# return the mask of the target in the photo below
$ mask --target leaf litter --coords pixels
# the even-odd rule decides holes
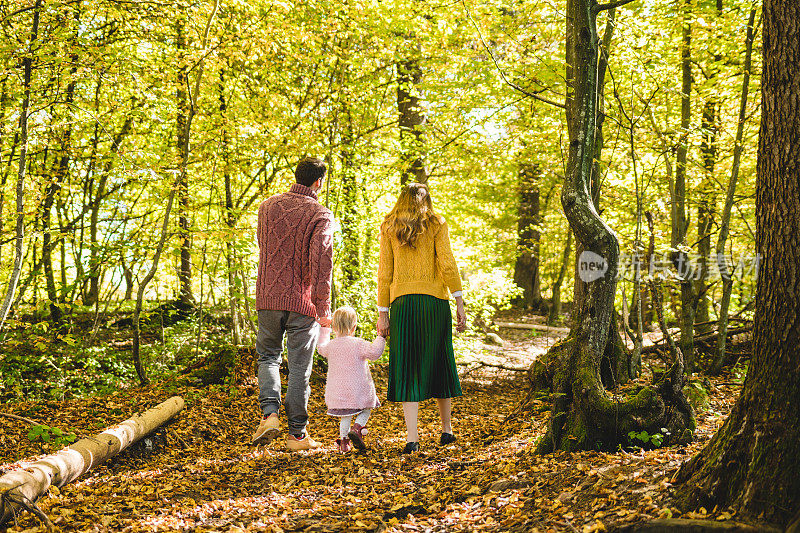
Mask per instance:
[[[440,431],[435,401],[423,402],[420,411],[420,453],[402,457],[405,431],[400,406],[386,402],[370,419],[367,452],[342,454],[333,448],[338,432],[337,420],[325,414],[323,378],[317,373],[312,377],[309,435],[326,445],[319,451],[288,453],[281,438],[266,446],[252,447],[249,439],[258,422],[257,385],[248,373],[236,386],[213,386],[203,389],[165,385],[122,390],[111,396],[61,402],[15,403],[2,410],[74,431],[80,438],[92,435],[138,411],[145,410],[177,392],[188,402],[185,411],[171,424],[69,485],[53,490],[39,504],[61,531],[232,531],[379,531],[441,532],[460,531],[603,531],[615,524],[659,518],[690,518],[731,519],[734,515],[726,509],[702,509],[682,514],[670,504],[670,480],[681,464],[699,450],[721,424],[739,393],[740,384],[722,378],[711,381],[708,406],[698,416],[696,439],[691,445],[644,451],[559,453],[538,457],[534,452],[537,439],[544,434],[548,416],[547,405],[539,402],[521,415],[509,417],[525,396],[528,386],[524,374],[486,368],[463,378],[464,396],[453,401],[453,422],[458,441],[443,448],[437,444]],[[25,423],[0,417],[0,463],[6,464],[55,451],[46,443],[29,441]],[[35,517],[23,514],[7,531],[20,532],[45,531]],[[386,390],[386,366],[376,365],[372,371],[380,394]]]

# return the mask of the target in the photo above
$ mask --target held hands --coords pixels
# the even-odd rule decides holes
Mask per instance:
[[[463,298],[459,297],[456,300],[456,316],[457,320],[456,325],[456,331],[461,332],[465,331],[467,318]],[[376,326],[377,334],[384,337],[388,337],[389,333],[389,313],[381,311],[383,312],[379,312],[379,317]]]
[[[462,297],[457,297],[456,300],[456,331],[460,333],[461,332],[465,331],[467,318],[466,314],[464,301]]]
[[[376,325],[377,334],[383,337],[388,337],[389,333],[389,316],[388,312],[381,311]]]
[[[317,322],[323,327],[330,327],[332,323],[332,321],[331,317],[317,317]]]

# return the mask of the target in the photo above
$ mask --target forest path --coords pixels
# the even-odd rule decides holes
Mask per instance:
[[[420,412],[421,452],[407,457],[399,454],[405,438],[400,406],[386,403],[370,419],[367,452],[342,455],[333,449],[339,423],[324,413],[323,383],[316,373],[312,385],[310,434],[326,446],[315,452],[287,453],[281,439],[265,447],[252,448],[248,441],[258,421],[256,384],[252,380],[240,386],[199,389],[164,386],[119,391],[115,396],[64,402],[6,405],[3,410],[75,430],[79,437],[93,433],[173,394],[182,394],[188,407],[175,423],[144,445],[139,445],[42,500],[42,508],[63,531],[477,531],[596,531],[618,522],[678,514],[668,507],[669,479],[677,468],[707,440],[728,413],[740,385],[719,380],[710,393],[710,407],[698,417],[699,427],[695,444],[645,452],[608,454],[592,452],[535,456],[535,441],[543,434],[548,415],[547,406],[539,402],[522,416],[507,417],[527,394],[525,374],[485,367],[471,371],[465,366],[464,397],[454,401],[454,425],[459,441],[446,447],[438,447],[439,425],[434,401],[424,402]],[[26,437],[27,427],[18,421],[0,418],[0,462],[9,462],[49,451]],[[506,347],[491,350],[491,356],[522,367],[548,338],[506,334]],[[25,514],[10,531],[43,531],[34,517]],[[379,392],[385,393],[386,365],[375,365],[372,370]],[[715,510],[713,517],[725,519],[724,510]]]

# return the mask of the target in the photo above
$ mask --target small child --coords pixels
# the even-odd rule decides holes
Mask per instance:
[[[352,450],[351,443],[360,450],[365,450],[364,436],[367,434],[366,425],[372,409],[380,406],[367,361],[379,359],[385,349],[386,339],[380,335],[372,343],[353,336],[357,323],[357,315],[353,307],[340,307],[333,314],[331,327],[336,334],[336,339],[330,340],[331,328],[321,328],[317,350],[324,357],[328,359],[328,368],[325,392],[325,399],[329,415],[340,417],[340,438],[335,441],[341,453]],[[352,417],[355,416],[355,423],[351,426]]]

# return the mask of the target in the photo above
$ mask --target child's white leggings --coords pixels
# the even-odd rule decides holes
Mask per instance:
[[[345,438],[350,430],[351,425],[352,415],[350,416],[342,416],[340,422],[340,437]],[[356,415],[355,422],[362,426],[366,426],[368,420],[370,416],[371,410],[370,408],[366,408]]]

